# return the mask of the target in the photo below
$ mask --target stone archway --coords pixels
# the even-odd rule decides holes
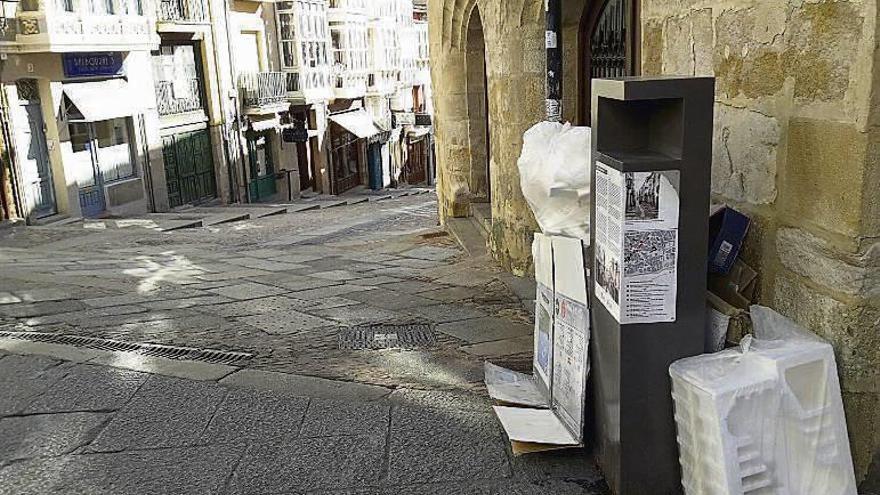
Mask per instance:
[[[490,141],[488,106],[486,48],[481,14],[478,6],[474,6],[470,15],[466,31],[465,51],[468,136],[470,152],[470,168],[468,180],[472,203],[483,203],[487,204],[491,202]]]

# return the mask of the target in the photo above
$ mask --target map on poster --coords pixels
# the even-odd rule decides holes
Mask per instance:
[[[587,305],[573,299],[557,293],[553,353],[553,375],[551,399],[553,406],[562,422],[573,432],[581,432],[583,428],[584,414],[584,392],[589,369],[589,361],[586,355],[588,348],[590,319]]]
[[[537,283],[537,296],[535,318],[535,348],[534,367],[537,374],[544,384],[545,389],[550,388],[551,378],[553,319],[553,305],[554,298],[553,289],[541,283]]]
[[[676,320],[679,196],[680,175],[678,171],[643,172],[621,172],[597,161],[595,189],[596,200],[595,291],[597,298],[621,324],[638,323],[671,322]]]

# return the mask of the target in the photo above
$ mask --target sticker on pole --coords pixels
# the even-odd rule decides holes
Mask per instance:
[[[595,191],[596,196],[595,291],[597,298],[621,324],[641,323],[674,322],[676,317],[680,172],[676,171],[636,172],[623,173],[597,161]]]

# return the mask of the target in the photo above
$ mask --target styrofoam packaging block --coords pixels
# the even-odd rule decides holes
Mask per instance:
[[[833,353],[830,345],[814,338],[806,339],[797,334],[770,334],[775,340],[745,340],[741,348],[680,360],[670,367],[684,492],[690,494],[856,495],[856,491],[843,410]],[[752,314],[756,325],[768,324]]]

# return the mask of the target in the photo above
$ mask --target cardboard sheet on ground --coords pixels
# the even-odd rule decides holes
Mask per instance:
[[[583,446],[584,404],[588,371],[589,314],[583,242],[579,239],[545,236],[537,233],[533,245],[533,255],[535,259],[537,288],[536,295],[535,354],[533,364],[534,374],[529,375],[512,371],[486,362],[485,367],[487,388],[493,398],[504,403],[522,407],[496,406],[495,411],[510,439],[516,454]]]

